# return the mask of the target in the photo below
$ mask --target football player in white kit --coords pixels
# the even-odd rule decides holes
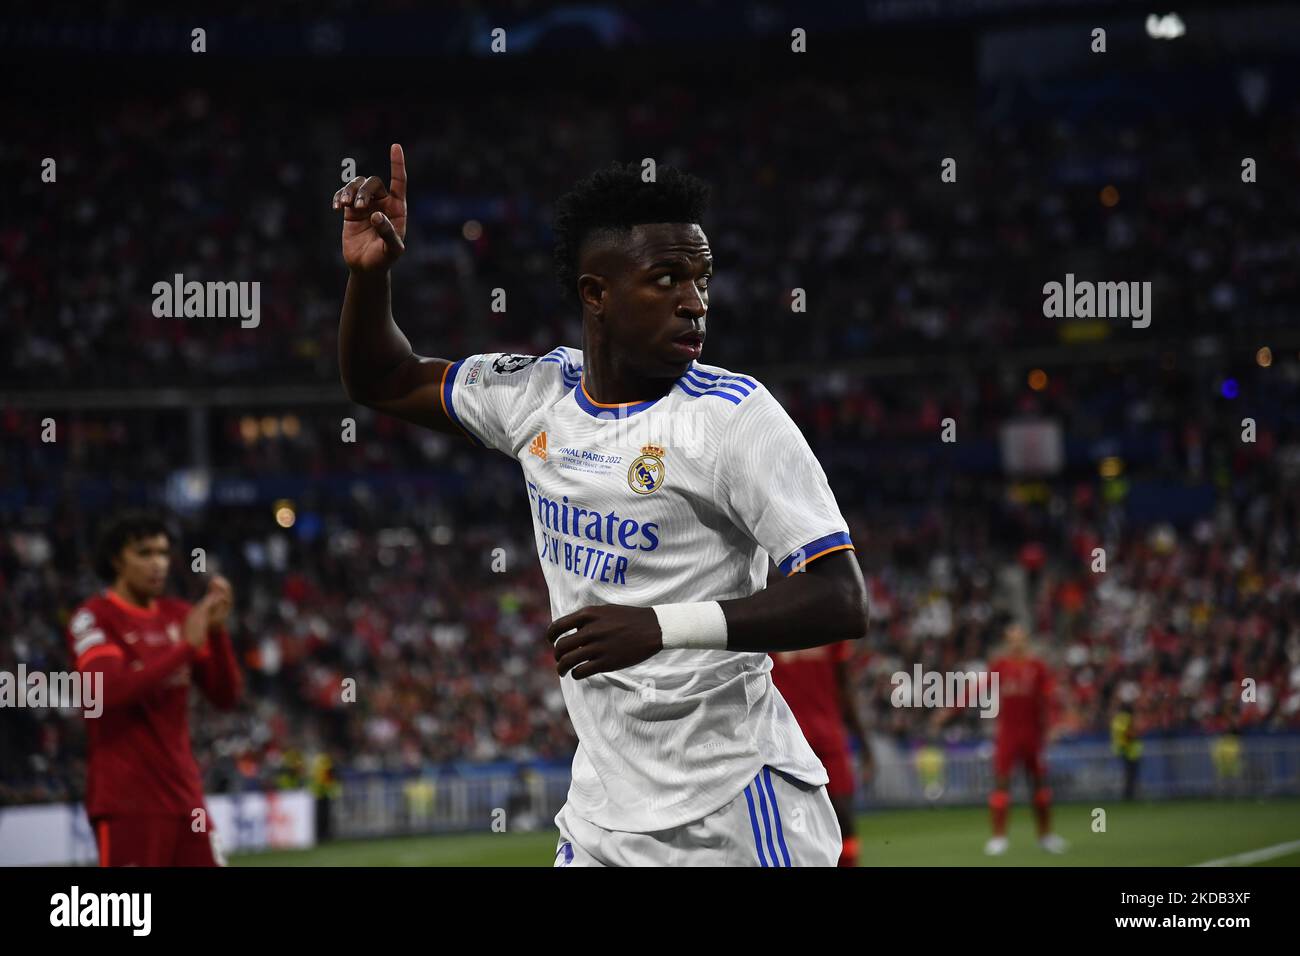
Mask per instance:
[[[579,739],[567,801],[558,814],[556,865],[836,865],[842,842],[822,767],[770,677],[770,653],[864,637],[867,621],[865,589],[846,526],[820,466],[797,427],[766,388],[752,377],[701,363],[712,261],[701,223],[708,187],[691,175],[660,166],[656,182],[643,182],[639,164],[612,165],[580,181],[555,207],[556,265],[561,285],[583,309],[583,349],[559,347],[541,357],[488,352],[453,361],[416,355],[391,315],[390,268],[405,249],[407,177],[402,149],[392,145],[390,181],[358,177],[334,194],[333,207],[343,211],[343,255],[350,272],[339,329],[340,373],[349,398],[372,408],[501,452],[520,462],[554,619],[549,629],[567,709]],[[787,577],[765,588],[770,557]]]

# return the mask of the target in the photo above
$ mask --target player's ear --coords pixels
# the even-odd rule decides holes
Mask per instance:
[[[597,319],[603,318],[608,288],[605,277],[591,273],[583,273],[578,280],[578,298],[585,311],[593,315]]]

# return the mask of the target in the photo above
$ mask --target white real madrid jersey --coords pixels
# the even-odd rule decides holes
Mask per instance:
[[[661,399],[618,405],[596,404],[582,385],[582,352],[559,347],[542,357],[494,353],[471,356],[447,368],[440,395],[446,412],[476,443],[504,452],[521,464],[535,531],[536,551],[547,582],[553,619],[590,605],[615,604],[637,606],[743,598],[765,588],[769,554],[785,574],[822,555],[853,546],[825,475],[801,433],[773,396],[753,378],[696,362]],[[575,813],[606,829],[648,833],[698,820],[733,800],[766,764],[814,785],[827,783],[827,776],[770,677],[771,659],[762,652],[666,650],[633,667],[560,683],[578,741],[567,804]]]

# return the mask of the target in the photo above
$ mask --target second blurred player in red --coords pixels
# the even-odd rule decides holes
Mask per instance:
[[[241,694],[242,679],[225,626],[234,599],[230,584],[220,576],[210,578],[206,595],[195,604],[163,595],[169,569],[171,537],[159,517],[130,512],[111,519],[104,530],[96,560],[96,570],[110,585],[78,606],[70,620],[66,639],[78,672],[102,675],[102,715],[87,718],[87,764],[86,809],[99,850],[100,866],[212,866],[224,863],[206,807],[199,771],[191,750],[188,715],[192,681],[220,709],[232,708]]]
[[[999,711],[993,764],[995,784],[989,800],[993,833],[985,847],[987,855],[1002,855],[1009,848],[1006,827],[1010,803],[1010,776],[1017,765],[1023,765],[1029,778],[1040,846],[1051,853],[1063,853],[1067,848],[1066,841],[1052,832],[1050,823],[1051,797],[1043,754],[1051,722],[1052,680],[1048,666],[1030,651],[1028,634],[1020,624],[1010,623],[1005,627],[1003,652],[989,665],[989,673],[996,674]]]
[[[842,642],[799,650],[773,653],[772,679],[790,707],[811,748],[826,768],[829,777],[828,792],[840,826],[843,844],[838,866],[853,867],[858,865],[859,844],[856,836],[853,809],[855,786],[850,739],[856,739],[861,744],[862,779],[865,785],[870,780],[872,769],[870,748],[854,705],[850,687],[848,662],[852,653],[852,642]]]

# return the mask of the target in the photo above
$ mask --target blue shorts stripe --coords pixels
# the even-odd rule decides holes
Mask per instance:
[[[758,859],[762,867],[767,867],[768,865],[763,853],[762,846],[754,803],[753,797],[747,785],[744,792],[748,804],[756,850]]]
[[[783,829],[771,779],[770,768],[764,766],[763,773],[764,781],[772,806],[776,825],[777,837],[786,868],[792,866],[790,855],[783,834]]]
[[[760,808],[762,812],[767,846],[774,864],[779,866],[780,862],[773,841],[772,828],[767,807],[767,800],[763,790],[760,774],[754,778],[754,783],[758,791]]]

